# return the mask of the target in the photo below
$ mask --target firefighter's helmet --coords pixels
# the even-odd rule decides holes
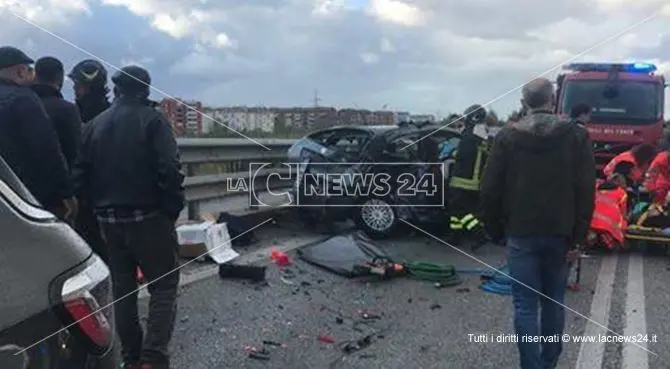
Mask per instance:
[[[79,84],[93,86],[105,86],[107,83],[107,78],[108,76],[107,71],[101,63],[92,59],[87,59],[75,65],[68,76],[75,84]]]
[[[484,107],[480,105],[476,104],[467,108],[464,113],[465,121],[465,125],[473,125],[485,122],[488,115]]]

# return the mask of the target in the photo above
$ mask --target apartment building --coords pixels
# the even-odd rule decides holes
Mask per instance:
[[[277,124],[280,126],[290,130],[293,129],[304,130],[319,129],[329,127],[337,124],[338,121],[337,110],[331,107],[315,107],[307,108],[296,107],[292,108],[275,108],[277,115]]]
[[[402,122],[406,122],[410,120],[411,114],[408,112],[394,112],[394,124],[398,124]]]
[[[371,125],[373,120],[373,114],[370,110],[358,109],[353,109],[347,108],[345,109],[340,109],[337,114],[338,114],[338,118],[339,124],[346,125]]]
[[[208,119],[208,124],[213,126],[216,124],[224,124],[230,128],[239,131],[250,131],[273,132],[275,127],[275,119],[277,114],[273,109],[264,107],[224,107],[220,108],[209,108],[208,111],[212,119]]]
[[[410,116],[410,120],[416,122],[423,122],[427,121],[432,123],[436,122],[436,117],[433,115],[427,114],[423,114],[425,115],[412,115]]]
[[[203,108],[202,103],[198,101],[190,101],[179,99],[163,99],[160,104],[160,108],[172,125],[175,134],[180,135],[186,134],[199,135],[203,135],[203,117],[201,113]]]
[[[395,116],[394,112],[390,111],[375,111],[373,114],[373,124],[376,125],[391,125],[395,124]]]

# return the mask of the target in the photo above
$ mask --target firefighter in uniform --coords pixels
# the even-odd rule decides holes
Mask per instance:
[[[75,102],[79,108],[82,120],[85,124],[94,118],[102,112],[110,107],[110,103],[108,97],[109,91],[107,79],[108,75],[107,71],[101,63],[95,60],[87,59],[75,65],[68,76],[74,83]]]
[[[466,234],[477,236],[477,243],[482,243],[486,240],[483,225],[478,218],[480,181],[483,173],[488,153],[488,132],[486,122],[488,113],[481,105],[474,105],[465,110],[465,126],[455,156],[453,174],[449,184],[450,200],[449,204],[450,220],[450,228],[454,242],[460,242],[462,236]]]
[[[109,92],[107,71],[101,63],[95,60],[88,59],[80,62],[74,66],[68,76],[73,82],[75,98],[83,123],[86,124],[111,106],[107,96]],[[98,255],[108,264],[109,260],[107,248],[101,237],[98,223],[90,204],[89,194],[77,193],[80,205],[75,227],[81,236]]]

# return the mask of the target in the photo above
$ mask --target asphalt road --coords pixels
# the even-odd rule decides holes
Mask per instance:
[[[372,283],[355,281],[333,275],[302,262],[291,251],[294,278],[281,280],[282,274],[275,265],[268,268],[267,283],[261,284],[219,279],[217,275],[189,281],[181,290],[178,322],[172,345],[173,367],[177,369],[245,369],[266,368],[275,369],[384,368],[421,369],[518,368],[518,356],[515,343],[506,342],[474,342],[473,335],[507,335],[513,333],[511,297],[492,294],[478,289],[479,277],[475,274],[462,274],[463,282],[460,286],[437,289],[431,282],[403,279]],[[565,343],[559,369],[623,368],[627,369],[670,368],[670,317],[667,313],[670,291],[665,284],[670,276],[667,258],[636,254],[594,255],[583,260],[580,292],[567,292],[566,333],[577,336],[620,335],[648,338],[637,345],[619,343],[571,342]],[[424,236],[414,235],[378,243],[396,259],[440,262],[462,268],[498,267],[504,263],[505,249],[491,244],[470,255],[468,250],[460,251]],[[324,236],[307,232],[302,226],[282,224],[271,226],[259,232],[260,243],[252,261],[267,260],[267,247],[295,248]],[[281,347],[265,346],[270,353],[268,361],[248,358],[249,347],[262,349],[264,340],[279,342]],[[369,335],[372,341],[366,349],[350,354],[342,353],[344,344]],[[382,317],[361,322],[361,311]],[[335,341],[331,344],[318,340],[319,335],[327,335]]]

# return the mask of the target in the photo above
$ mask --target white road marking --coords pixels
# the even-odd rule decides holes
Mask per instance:
[[[626,313],[626,325],[623,333],[625,338],[636,337],[645,337],[647,330],[644,285],[643,262],[643,256],[636,254],[629,257],[628,279],[626,290],[627,295],[625,315]],[[633,344],[629,343],[623,343],[623,362],[622,369],[649,369],[648,356],[648,352]],[[638,345],[648,349],[648,342],[636,342]],[[651,341],[651,336],[647,338]]]
[[[274,248],[283,252],[287,252],[326,238],[324,235],[309,235],[307,236],[300,236],[292,237],[284,241],[280,241],[278,244],[263,248],[249,253],[242,254],[232,261],[236,264],[247,265],[256,263],[265,259],[269,260],[270,249]],[[218,265],[213,265],[209,264],[203,267],[198,270],[188,274],[184,273],[180,276],[180,288],[198,281],[212,277],[218,274]],[[142,288],[139,292],[139,299],[143,299],[149,297],[148,292],[146,288]]]
[[[609,316],[616,270],[618,258],[617,254],[604,256],[599,273],[595,292],[593,296],[589,317],[593,320],[606,327],[609,326]],[[601,368],[602,366],[605,344],[604,342],[582,342],[580,348],[579,354],[575,368],[578,369],[588,369]],[[600,335],[608,335],[606,329],[589,321],[587,321],[583,335],[586,337],[596,337]]]

